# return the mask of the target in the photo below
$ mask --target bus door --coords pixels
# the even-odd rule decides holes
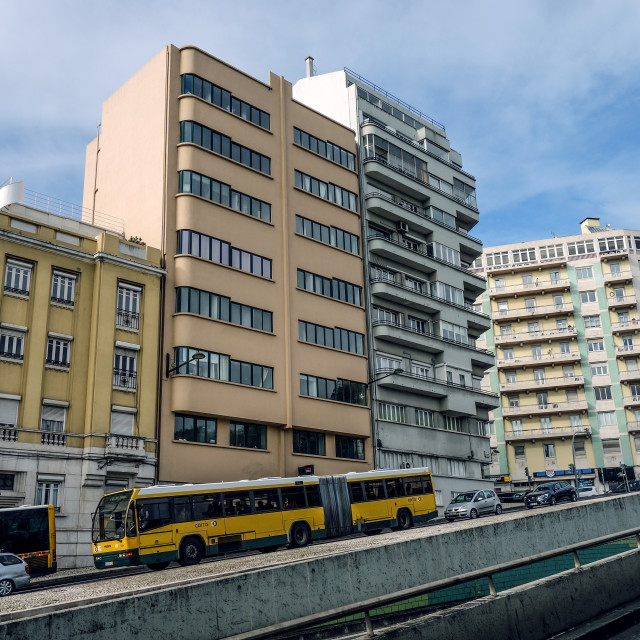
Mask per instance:
[[[351,506],[346,478],[345,476],[327,476],[319,478],[320,493],[324,510],[326,537],[334,537],[346,535],[350,535],[353,531],[353,524]]]
[[[219,551],[224,552],[237,551],[252,547],[252,542],[256,537],[256,519],[253,513],[253,508],[250,490],[242,491],[227,492],[223,493],[223,505],[225,520],[225,535],[219,539]]]
[[[149,554],[169,552],[175,550],[170,502],[168,497],[138,499],[136,503],[136,510],[138,526],[140,555],[144,556]]]
[[[253,489],[253,503],[255,514],[255,531],[257,537],[272,537],[275,535],[283,535],[283,521],[278,494],[278,489],[274,487],[266,487]]]
[[[195,533],[201,535],[207,547],[218,545],[220,538],[225,536],[226,530],[222,507],[222,493],[209,493],[207,494],[195,494],[191,496],[193,512],[192,520],[194,521]],[[174,501],[174,511],[176,515],[176,522],[181,522],[183,517],[183,511],[188,511],[189,496],[175,496]],[[176,529],[180,528],[177,524]]]

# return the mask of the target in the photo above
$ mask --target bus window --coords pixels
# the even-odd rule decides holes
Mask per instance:
[[[226,517],[249,514],[252,512],[250,492],[248,491],[241,491],[239,492],[230,492],[224,494],[224,512]]]
[[[255,510],[257,512],[271,512],[280,510],[277,489],[258,489],[253,491]]]
[[[426,494],[432,494],[433,492],[433,488],[431,478],[430,476],[421,476],[422,480],[423,488],[423,492]]]
[[[351,502],[354,503],[365,502],[364,494],[361,482],[350,482],[348,484],[350,492]]]
[[[319,485],[305,485],[308,507],[317,507],[322,506]]]
[[[174,522],[178,523],[185,522],[191,522],[193,519],[191,509],[191,502],[189,496],[177,496],[173,498],[174,518]]]
[[[137,533],[136,530],[135,518],[135,514],[133,506],[127,510],[126,521],[125,535],[129,537],[135,537]]]
[[[222,517],[221,494],[196,494],[192,496],[192,501],[194,520],[202,520],[214,517]]]
[[[304,490],[304,486],[295,486],[293,487],[285,487],[281,488],[283,509],[287,510],[292,509],[300,509],[306,507],[306,503]]]
[[[401,480],[396,478],[386,479],[385,482],[387,494],[388,498],[396,498],[405,496],[405,489],[404,485]]]
[[[414,495],[419,495],[423,493],[421,479],[418,475],[417,477],[403,478],[406,489],[407,496]]]
[[[136,506],[138,517],[138,521],[139,531],[142,532],[161,527],[171,523],[171,516],[169,506],[169,497],[159,498],[137,500]]]
[[[372,480],[370,481],[365,481],[365,492],[367,501],[372,501],[384,499],[385,497],[383,481],[381,480]]]

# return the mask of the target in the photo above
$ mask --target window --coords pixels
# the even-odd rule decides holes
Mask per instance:
[[[443,338],[452,341],[463,344],[469,344],[469,340],[466,327],[459,326],[442,320],[440,323],[441,333]]]
[[[605,350],[604,343],[602,340],[589,340],[587,344],[588,348],[588,351],[591,352],[603,351]]]
[[[267,156],[261,154],[235,142],[228,136],[192,121],[182,121],[180,124],[181,142],[193,143],[213,152],[224,156],[270,176],[271,170],[271,159]]]
[[[326,454],[325,439],[325,434],[323,433],[293,429],[293,452],[303,454],[325,456]]]
[[[513,383],[517,382],[517,372],[513,370],[508,370],[505,375],[507,384],[508,383]]]
[[[53,405],[43,402],[41,413],[41,431],[62,432],[64,431],[66,411],[66,407],[57,405]]]
[[[500,328],[500,336],[510,336],[512,333],[512,325],[508,324],[506,325],[501,325]]]
[[[213,444],[217,443],[217,419],[207,418],[176,413],[174,420],[174,439],[200,443]]]
[[[345,436],[335,435],[336,457],[343,458],[363,460],[365,459],[364,446],[364,439]]]
[[[456,221],[456,217],[449,213],[432,206],[430,209],[432,219],[437,222],[445,226],[455,229],[457,229]],[[482,268],[482,258],[480,257],[476,260],[479,260],[479,264],[474,265]],[[427,209],[427,213],[430,211]]]
[[[541,417],[540,420],[540,426],[542,433],[547,433],[551,432],[552,428],[552,422],[550,417]]]
[[[526,298],[525,301],[525,308],[526,310],[531,312],[535,311],[536,307],[536,299],[534,298]]]
[[[444,429],[452,431],[462,432],[463,418],[455,416],[444,415]]]
[[[532,322],[528,322],[528,331],[531,336],[533,336],[538,335],[539,331],[539,323],[538,321],[534,321]]]
[[[397,369],[402,368],[402,360],[382,355],[376,355],[375,364],[377,372],[378,371],[393,370]]]
[[[599,251],[604,253],[608,252],[619,251],[624,249],[624,240],[622,236],[617,237],[600,238],[598,239]]]
[[[19,398],[0,398],[0,425],[7,426],[15,426],[17,423],[17,418],[19,402]]]
[[[440,261],[460,267],[461,265],[460,252],[457,250],[437,242],[431,242],[426,244],[426,254],[430,257],[434,258]]]
[[[593,270],[591,266],[587,266],[583,267],[576,267],[576,271],[577,279],[589,279],[593,278]]]
[[[230,446],[259,449],[267,449],[267,428],[265,425],[249,423],[237,422],[230,422]]]
[[[625,358],[626,371],[638,371],[638,362],[636,358],[627,358],[626,360]]]
[[[553,299],[554,305],[557,310],[562,310],[564,306],[564,302],[563,295],[561,294],[557,294],[553,296]]]
[[[543,360],[542,346],[538,344],[536,345],[531,345],[531,351],[532,359],[535,360]]]
[[[332,279],[299,269],[297,271],[297,286],[302,289],[339,300],[360,306],[362,305],[362,287],[334,278]]]
[[[367,384],[338,378],[337,380],[322,378],[305,374],[300,374],[299,380],[300,384],[300,394],[303,396],[313,397],[366,406],[367,404]]]
[[[368,134],[363,137],[363,159],[375,159],[398,171],[424,183],[444,191],[452,196],[453,186],[448,183],[444,183],[434,176],[427,174],[427,163],[421,158],[401,148],[378,135]]]
[[[547,458],[555,458],[555,448],[554,444],[543,444],[544,457]]]
[[[35,504],[40,505],[52,504],[54,507],[59,508],[59,502],[61,486],[61,482],[37,482]]]
[[[569,256],[578,255],[583,255],[595,252],[593,240],[586,240],[582,241],[571,242],[567,243],[567,251]]]
[[[378,402],[378,419],[383,420],[401,423],[405,423],[405,406],[400,405]]]
[[[299,320],[298,324],[300,340],[345,351],[360,354],[364,354],[364,335],[359,333],[336,327],[333,328]]]
[[[607,363],[593,363],[591,366],[591,375],[608,375],[608,367]]]
[[[4,490],[7,491],[14,491],[14,484],[15,476],[12,474],[0,473],[0,491]]]
[[[29,296],[30,286],[30,282],[32,270],[32,265],[28,263],[23,263],[12,259],[8,259],[6,265],[4,289],[5,292],[25,296]]]
[[[50,337],[49,336],[47,345],[46,364],[54,366],[68,368],[70,365],[70,340],[66,338]]]
[[[206,291],[190,287],[177,287],[176,292],[176,312],[182,312],[191,313],[251,328],[269,332],[273,332],[273,321],[272,312],[232,301],[230,298]]]
[[[114,362],[113,386],[124,389],[135,390],[137,387],[137,351],[130,349],[119,347],[115,347]]]
[[[506,301],[499,301],[497,307],[498,305],[498,311],[500,315],[505,315],[507,314],[509,309],[508,302]]]
[[[509,394],[507,397],[509,407],[516,408],[520,406],[519,399],[519,395],[517,394]]]
[[[54,270],[52,280],[51,301],[55,303],[72,306],[74,303],[74,295],[76,276]]]
[[[611,411],[597,413],[599,426],[607,426],[616,424],[615,416],[615,412]]]
[[[259,255],[248,252],[235,247],[224,241],[189,230],[178,230],[178,238],[177,253],[197,256],[218,264],[228,266],[255,275],[271,279],[272,275],[272,261]]]
[[[603,451],[604,455],[611,454],[609,455],[621,454],[620,441],[617,439],[611,439],[607,440],[603,439],[602,442]]]
[[[551,245],[543,246],[539,248],[540,255],[540,259],[543,260],[561,258],[564,256],[564,248],[562,244],[557,244],[555,245]]]
[[[610,262],[609,264],[610,272],[613,275],[622,273],[621,272],[621,266],[620,262]]]
[[[371,273],[372,279],[377,280],[381,280],[391,282],[395,282],[396,278],[396,272],[384,267],[378,265],[372,264],[371,267]]]
[[[134,430],[135,413],[132,411],[117,410],[112,407],[110,423],[110,433],[116,435],[133,436]]]
[[[533,279],[532,274],[523,274],[522,277],[522,284],[526,286],[531,284],[533,283]],[[537,283],[537,278],[536,281]]]
[[[514,454],[516,458],[525,458],[525,446],[523,445],[517,445],[515,446],[514,447]]]
[[[405,276],[405,286],[410,289],[418,293],[423,293],[423,282],[407,276]]]
[[[232,359],[229,355],[188,347],[181,346],[174,349],[174,357],[176,369],[176,374],[185,374],[261,388],[273,389],[273,368],[266,366]],[[205,358],[198,360],[190,361],[195,353],[203,353]]]
[[[496,277],[494,280],[494,285],[496,289],[502,289],[506,286],[506,282],[505,278],[501,277]]]
[[[558,271],[550,271],[549,274],[549,279],[550,283],[555,284],[559,282],[560,278],[560,272]]]
[[[509,255],[507,251],[499,252],[491,253],[486,255],[486,261],[487,267],[498,266],[504,266],[509,264]]]
[[[116,326],[122,328],[133,330],[138,330],[139,326],[139,318],[141,287],[123,283],[118,283],[116,317]]]
[[[560,353],[569,353],[571,352],[570,347],[570,343],[568,342],[561,342],[559,343],[560,349]]]
[[[427,327],[429,322],[415,317],[409,316],[407,319],[407,328],[417,333],[424,334],[428,333]]]
[[[437,297],[450,303],[462,306],[466,306],[465,303],[464,294],[463,290],[457,288],[442,282],[431,283],[431,295]]]
[[[355,155],[352,153],[328,141],[322,140],[295,127],[294,128],[294,143],[299,145],[345,167],[355,171]]]
[[[325,182],[296,170],[294,173],[296,187],[333,203],[351,210],[357,212],[358,208],[357,203],[357,194],[334,184]]]
[[[6,358],[14,360],[23,360],[25,331],[10,329],[2,327],[0,330],[0,358]]]
[[[416,377],[423,378],[433,378],[432,366],[427,364],[422,363],[415,361],[411,361],[411,374]]]
[[[304,217],[296,215],[296,232],[300,234],[340,249],[347,251],[356,255],[360,254],[359,240],[359,236],[355,235],[337,227],[324,225]]]
[[[230,92],[194,74],[182,74],[182,93],[194,95],[251,122],[256,125],[268,130],[270,129],[270,114],[249,104],[233,96]]]
[[[434,417],[434,413],[431,411],[420,409],[416,409],[415,414],[416,424],[420,426],[431,427],[435,426]]]
[[[521,249],[512,251],[512,257],[514,264],[528,262],[536,260],[536,253],[535,248],[525,248]]]
[[[601,320],[599,315],[590,315],[588,316],[584,316],[585,328],[597,328],[601,326]]]
[[[198,196],[237,211],[268,222],[271,220],[271,205],[268,203],[233,189],[230,185],[201,174],[191,171],[181,171],[179,177],[179,193],[186,193]]]
[[[503,358],[507,360],[515,359],[514,358],[514,353],[513,348],[509,347],[510,348],[503,348]]]

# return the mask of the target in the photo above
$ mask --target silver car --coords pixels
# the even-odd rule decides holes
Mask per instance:
[[[30,582],[29,568],[26,562],[16,555],[11,553],[0,552],[0,596],[9,596],[14,590],[29,586]]]
[[[460,493],[450,502],[445,511],[445,518],[450,522],[456,519],[463,518],[475,519],[481,515],[502,514],[502,504],[493,490],[479,490]]]

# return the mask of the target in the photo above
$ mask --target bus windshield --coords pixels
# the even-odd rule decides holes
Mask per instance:
[[[130,490],[107,495],[102,498],[94,515],[92,531],[92,541],[95,543],[103,541],[120,539],[124,537],[126,514],[133,492]]]
[[[8,509],[0,512],[0,551],[22,554],[49,549],[49,531],[47,506],[40,509]]]

